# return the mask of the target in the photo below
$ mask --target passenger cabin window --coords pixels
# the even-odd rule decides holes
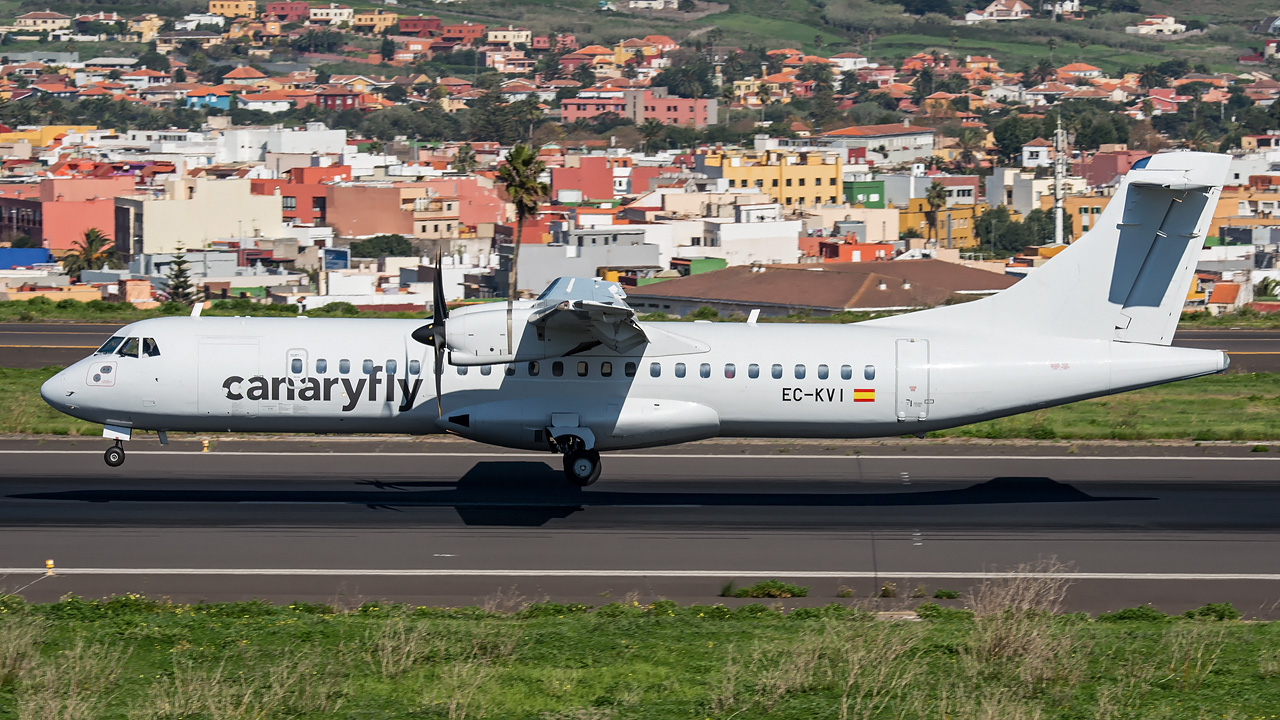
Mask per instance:
[[[709,378],[711,374],[711,368],[710,364],[702,363],[699,368],[700,377],[704,378]]]
[[[753,363],[748,365],[748,377],[752,379],[758,379],[760,370],[759,364]]]
[[[540,365],[538,361],[530,361],[527,366],[528,374],[531,377],[535,377],[539,375],[540,369]]]
[[[505,367],[504,372],[506,376],[514,376],[516,371],[514,364],[507,364]]]
[[[385,364],[386,372],[389,376],[390,375],[396,374],[398,367],[397,361],[393,359],[388,359]]]
[[[823,380],[828,379],[829,375],[829,370],[828,366],[824,364],[820,364],[817,368],[817,375],[818,379]]]
[[[650,365],[650,371],[651,377],[656,378],[661,376],[661,363],[657,362],[652,362]]]
[[[864,378],[867,380],[874,380],[876,372],[874,365],[865,365],[864,368]]]
[[[584,361],[579,361],[577,364],[577,374],[579,377],[583,377],[587,376],[588,372],[588,363]]]
[[[110,337],[97,351],[96,354],[113,354],[125,339],[124,337],[120,336]]]
[[[601,377],[611,377],[612,373],[612,363],[607,361],[601,362]]]
[[[139,357],[139,353],[140,343],[139,338],[131,337],[124,342],[117,354],[126,357]]]
[[[804,365],[799,364],[794,367],[794,377],[797,379],[804,379],[806,374],[806,370]]]
[[[483,365],[480,369],[480,374],[483,376],[489,376],[492,371],[492,366],[488,365]]]
[[[317,359],[315,364],[316,374],[325,374],[327,371],[327,359]]]
[[[341,359],[339,362],[339,370],[340,374],[350,374],[350,359]]]
[[[409,363],[409,373],[413,375],[418,375],[421,369],[421,365],[420,361],[416,360],[411,360]]]
[[[686,367],[684,363],[676,363],[675,366],[674,373],[677,378],[684,378],[686,373]]]
[[[303,371],[303,362],[301,358],[291,358],[290,369],[291,373],[296,374],[301,374]]]
[[[144,338],[142,346],[143,355],[147,357],[158,357],[160,353],[157,342],[152,338]]]
[[[554,361],[552,365],[552,372],[553,376],[558,377],[562,377],[564,372],[564,366],[563,362],[559,361]]]
[[[637,367],[636,363],[632,362],[627,362],[624,366],[624,375],[629,378],[635,376],[637,371]]]
[[[841,379],[846,380],[850,380],[852,377],[852,370],[851,366],[847,365],[842,365],[840,371]]]
[[[781,364],[773,364],[771,367],[771,374],[774,379],[781,379],[783,372],[783,368]]]
[[[457,366],[457,374],[461,376],[468,373],[468,366]]]
[[[369,359],[365,359],[362,364],[362,372],[367,375],[371,375],[373,372],[373,361]]]
[[[736,375],[736,366],[732,363],[727,363],[724,367],[724,374],[727,379],[733,379]]]

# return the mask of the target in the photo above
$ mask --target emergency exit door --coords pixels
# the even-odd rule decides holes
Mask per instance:
[[[919,421],[927,419],[929,407],[932,403],[929,384],[929,352],[928,341],[924,339],[897,339],[896,368],[896,417],[901,422]]]

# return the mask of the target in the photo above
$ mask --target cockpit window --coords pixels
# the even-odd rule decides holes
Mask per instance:
[[[135,337],[131,337],[126,340],[118,351],[118,355],[128,357],[139,357],[140,338]]]
[[[143,356],[152,357],[158,357],[160,353],[157,342],[152,338],[144,338],[142,345]]]
[[[123,336],[115,336],[108,339],[98,350],[95,354],[113,354],[116,350],[125,339]]]

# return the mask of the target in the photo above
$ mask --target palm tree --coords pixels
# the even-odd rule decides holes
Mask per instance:
[[[650,155],[659,150],[664,143],[662,141],[662,136],[667,127],[660,121],[654,118],[649,118],[637,127],[642,139],[642,151],[646,154]]]
[[[104,267],[119,268],[124,266],[119,259],[110,239],[103,235],[101,231],[96,228],[91,228],[84,233],[84,237],[73,245],[72,251],[62,259],[64,270],[69,275],[76,275],[85,270]]]
[[[946,204],[947,196],[947,187],[935,179],[928,189],[925,196],[925,202],[929,209],[926,212],[926,219],[929,225],[930,233],[930,239],[934,241],[934,245],[936,248],[937,236],[938,210]]]
[[[463,173],[469,173],[477,167],[477,159],[473,148],[471,144],[467,143],[458,147],[453,158],[452,165],[455,171]]]
[[[1057,72],[1052,62],[1046,59],[1042,59],[1031,71],[1031,77],[1037,84],[1041,84],[1056,76]]]
[[[550,193],[548,185],[538,179],[547,166],[538,157],[539,149],[523,144],[515,144],[505,158],[506,162],[498,170],[498,179],[503,183],[516,211],[516,232],[513,242],[512,259],[508,280],[508,322],[510,322],[513,301],[517,292],[518,258],[524,222],[529,217],[535,214],[539,202]],[[508,332],[508,353],[513,350],[510,326]]]
[[[957,158],[962,166],[969,167],[976,165],[978,151],[982,150],[986,141],[985,133],[977,128],[970,127],[962,130],[957,137],[959,149],[959,154]]]

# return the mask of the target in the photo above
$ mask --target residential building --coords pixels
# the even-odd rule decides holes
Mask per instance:
[[[158,34],[155,39],[157,52],[164,54],[173,52],[183,45],[189,43],[194,43],[203,49],[222,44],[224,40],[222,34],[200,30],[189,30],[187,31],[177,31]]]
[[[45,178],[35,185],[9,185],[0,190],[0,237],[8,239],[25,234],[59,257],[71,250],[77,242],[82,241],[86,231],[95,228],[110,240],[114,235],[114,196],[135,193],[135,178],[131,175],[105,177]]]
[[[379,9],[375,9],[353,14],[351,21],[351,28],[356,31],[372,34],[380,34],[396,25],[398,21],[398,14]]]
[[[310,19],[310,4],[304,0],[278,0],[273,2],[266,2],[264,13],[281,22],[288,23],[301,23]]]
[[[207,12],[229,18],[250,18],[257,16],[257,0],[209,0]]]
[[[913,126],[909,120],[904,120],[902,124],[892,124],[861,126],[854,126],[825,133],[809,139],[813,144],[824,147],[851,149],[863,149],[869,162],[886,165],[899,165],[908,164],[933,155],[935,146],[935,130],[927,127]]]
[[[726,178],[729,182],[729,189],[751,190],[768,194],[775,202],[791,207],[841,203],[843,192],[843,163],[840,153],[820,150],[812,151],[768,150],[764,151],[717,150],[695,155],[695,170],[713,178]]]
[[[471,45],[481,43],[486,36],[486,25],[465,22],[460,24],[444,25],[441,30],[441,40],[450,41],[463,45]]]
[[[1032,16],[1032,7],[1022,0],[994,0],[981,11],[971,11],[964,16],[966,23],[971,24],[982,22],[995,22],[1026,19]]]
[[[1023,145],[1021,152],[1021,165],[1025,168],[1051,167],[1054,159],[1054,150],[1053,143],[1043,138],[1036,138]]]
[[[443,22],[440,18],[433,16],[412,16],[408,17],[401,17],[398,22],[399,28],[398,33],[404,35],[412,35],[422,37],[428,37],[440,34],[443,29]]]
[[[505,28],[492,28],[487,30],[486,43],[492,45],[504,45],[508,47],[514,47],[518,44],[529,46],[532,40],[532,32],[528,29],[509,26]]]
[[[984,203],[957,204],[950,206],[944,206],[934,213],[924,198],[912,198],[901,212],[900,225],[903,230],[910,229],[916,230],[921,238],[932,239],[935,243],[932,247],[948,249],[975,247],[979,242],[976,231],[976,221],[989,207]],[[913,240],[912,247],[925,247],[924,243]],[[936,214],[936,228],[931,224],[931,220]]]
[[[459,238],[462,233],[459,197],[441,195],[424,183],[400,183],[392,185],[381,183],[337,183],[327,185],[327,203],[326,223],[341,237],[368,237],[381,234],[395,234],[426,240],[450,240]]]
[[[174,177],[165,180],[162,192],[115,197],[115,237],[117,249],[130,256],[145,254],[178,252],[209,247],[214,240],[254,237],[281,237],[284,233],[281,203],[277,196],[253,196],[249,179],[214,179],[203,177]]]
[[[1186,25],[1176,22],[1175,18],[1167,15],[1151,15],[1135,26],[1129,26],[1125,28],[1125,34],[1148,35],[1172,35],[1186,32]]]
[[[26,13],[17,17],[14,22],[14,27],[20,31],[31,32],[45,32],[61,30],[69,28],[72,23],[72,16],[46,10]]]
[[[670,95],[664,86],[642,90],[626,90],[623,95],[624,105],[623,115],[638,125],[653,118],[666,125],[692,126],[700,129],[718,123],[718,100],[714,98],[682,98]]]
[[[147,13],[129,19],[127,23],[127,29],[130,34],[136,35],[141,43],[148,43],[155,39],[164,27],[165,19],[154,13]]]
[[[309,20],[313,23],[331,25],[335,26],[345,24],[350,25],[354,17],[354,11],[351,7],[335,3],[329,3],[322,5],[311,5],[309,12]]]
[[[327,221],[327,198],[329,185],[335,182],[348,181],[352,179],[350,167],[340,165],[321,167],[298,167],[287,171],[287,177],[282,179],[254,179],[250,181],[251,192],[255,195],[276,195],[280,197],[284,222],[302,225],[324,225]]]
[[[843,189],[845,201],[851,205],[860,206],[867,208],[884,208],[886,204],[885,185],[884,180],[868,180],[856,181],[844,180]]]

